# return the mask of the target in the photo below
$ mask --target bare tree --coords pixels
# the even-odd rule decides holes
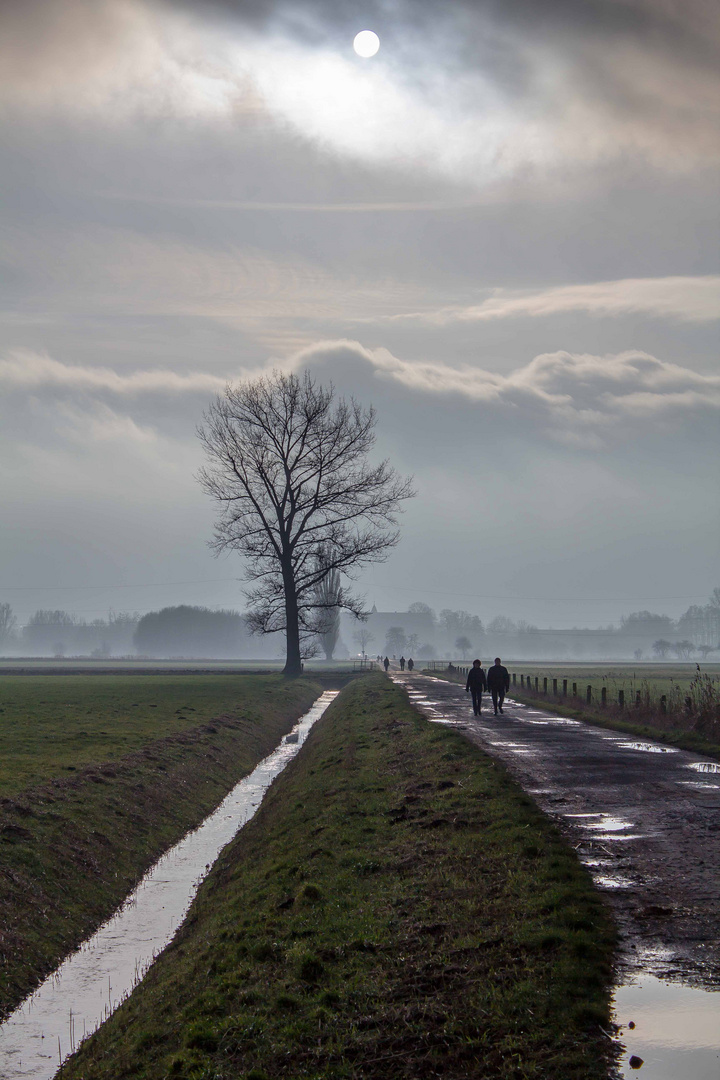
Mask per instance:
[[[333,386],[321,387],[307,374],[302,378],[275,372],[271,376],[230,386],[213,401],[198,432],[209,460],[198,476],[204,490],[219,503],[220,512],[212,545],[216,553],[233,549],[246,559],[246,579],[255,583],[246,593],[249,603],[248,624],[255,633],[286,632],[286,675],[300,674],[302,641],[318,633],[318,616],[325,608],[316,591],[330,570],[346,575],[368,562],[382,561],[398,539],[397,516],[402,501],[414,495],[410,481],[399,477],[387,461],[371,466],[366,458],[374,443],[375,412],[354,402],[336,398]],[[361,615],[362,603],[343,589],[339,605]],[[323,565],[318,565],[318,552],[325,550]]]
[[[367,651],[367,646],[374,641],[374,635],[370,630],[366,623],[360,621],[357,628],[353,633],[353,637],[360,649],[364,659]]]
[[[472,643],[468,637],[464,635],[458,636],[455,641],[455,648],[461,651],[463,661],[465,660],[468,652],[472,649]]]
[[[404,651],[407,645],[407,641],[405,633],[402,627],[398,626],[389,628],[386,634],[385,646],[387,654],[395,655]]]
[[[672,650],[675,652],[679,659],[689,660],[694,647],[693,642],[686,639],[672,643]]]
[[[0,605],[0,643],[6,642],[13,638],[17,625],[17,621],[10,604],[3,601]]]
[[[319,606],[318,613],[318,635],[327,660],[332,660],[334,651],[338,641],[340,625],[340,605],[342,601],[342,590],[339,570],[335,568],[327,568],[330,558],[326,549],[322,547],[317,557],[318,568],[324,571],[324,575],[316,587],[316,598]]]

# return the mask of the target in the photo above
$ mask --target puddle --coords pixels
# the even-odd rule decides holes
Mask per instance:
[[[646,839],[648,834],[629,834],[613,832],[608,832],[606,833],[598,833],[593,836],[593,839],[599,841],[612,841],[616,842],[623,841],[633,841]]]
[[[51,1080],[62,1061],[119,1006],[145,974],[153,960],[170,941],[186,913],[199,884],[222,849],[256,811],[269,784],[279,775],[298,751],[307,733],[337,695],[337,690],[323,693],[276,750],[257,766],[250,775],[242,779],[198,829],[190,833],[156,863],[117,913],[60,966],[0,1027],[0,1077],[4,1080]],[[297,743],[291,743],[292,735],[297,735]]]
[[[602,831],[614,833],[626,830],[634,827],[634,823],[608,815],[596,815],[565,815],[568,817],[599,817],[598,821],[582,823],[582,827],[586,829]]]
[[[700,781],[678,781],[679,784],[690,787],[697,790],[711,790],[715,792],[720,792],[720,784]]]
[[[619,748],[654,753],[674,753],[678,752],[676,748],[662,746],[657,744],[641,742],[630,742],[616,741],[615,743]]]
[[[717,1080],[720,1075],[720,994],[680,984],[664,982],[647,973],[631,984],[617,988],[615,995],[615,1020],[620,1028],[619,1040],[624,1047],[618,1075],[626,1080],[633,1076],[648,1080]],[[630,1065],[631,1057],[642,1060],[642,1066]]]
[[[720,764],[713,762],[709,762],[702,761],[689,764],[687,767],[702,773],[720,773]]]
[[[613,889],[623,889],[633,887],[635,883],[633,880],[626,878],[600,875],[592,874],[594,885],[604,888]]]

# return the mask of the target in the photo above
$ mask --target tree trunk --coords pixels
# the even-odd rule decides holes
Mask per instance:
[[[291,567],[283,567],[283,580],[285,596],[286,628],[286,663],[282,673],[287,677],[299,677],[302,672],[302,665],[300,645],[299,619],[294,577]]]

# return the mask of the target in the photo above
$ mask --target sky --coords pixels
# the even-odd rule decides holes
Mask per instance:
[[[718,460],[720,271],[718,222],[720,8],[711,0],[369,0],[249,0],[3,0],[0,4],[0,457],[0,601],[10,602],[22,622],[36,608],[64,608],[88,619],[182,603],[243,609],[242,563],[235,555],[214,558],[208,547],[216,511],[194,478],[203,458],[195,430],[211,400],[227,384],[275,370],[303,371],[377,409],[377,453],[414,478],[418,494],[403,513],[402,540],[386,562],[362,572],[358,583],[370,606],[401,611],[413,602],[527,619],[542,626],[605,625],[641,608],[676,616],[720,585]],[[379,34],[381,50],[370,60],[354,55],[352,39],[363,28]]]

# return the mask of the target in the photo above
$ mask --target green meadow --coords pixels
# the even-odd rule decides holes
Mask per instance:
[[[280,1077],[346,1078],[433,1077],[561,1078],[568,1080],[606,1080],[609,1050],[607,1030],[615,932],[607,910],[589,876],[553,826],[502,768],[455,732],[427,722],[383,675],[369,675],[347,687],[312,731],[302,751],[270,789],[258,813],[224,851],[202,887],[182,928],[132,996],[62,1070],[63,1080],[273,1080]]]
[[[291,683],[277,676],[176,675],[4,676],[0,681],[0,854],[3,872],[0,879],[0,1015],[5,1014],[63,958],[111,914],[155,860],[214,809],[231,787],[269,753],[323,689],[317,682],[303,679]]]

